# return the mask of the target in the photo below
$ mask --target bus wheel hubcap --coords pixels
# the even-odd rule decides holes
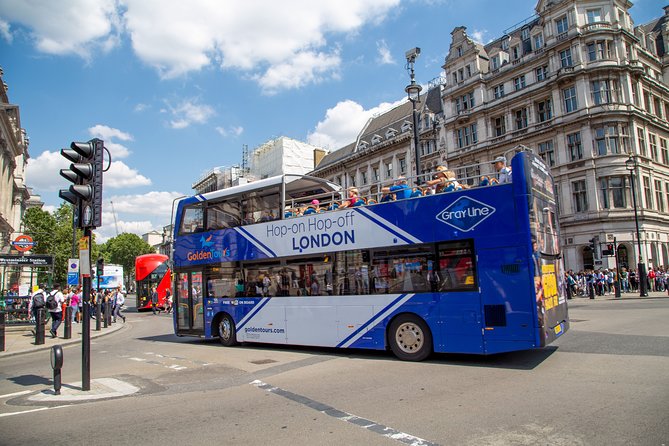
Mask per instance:
[[[396,341],[401,350],[408,353],[413,353],[421,349],[424,342],[424,338],[421,328],[412,323],[404,323],[397,328],[396,335]]]
[[[231,328],[229,320],[225,319],[220,323],[219,328],[219,332],[221,337],[226,340],[230,338],[231,332]]]

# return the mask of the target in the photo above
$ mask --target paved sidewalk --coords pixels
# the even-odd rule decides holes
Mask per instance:
[[[639,299],[646,299],[665,298],[669,298],[669,294],[665,291],[661,292],[657,291],[649,291],[647,297],[641,297],[638,291],[637,292],[621,293],[621,298],[616,298],[614,294],[607,294],[603,296],[599,296],[595,295],[595,300],[604,300]],[[577,295],[571,300],[585,299],[589,299],[589,296],[585,295]]]
[[[51,338],[49,331],[51,325],[48,322],[45,328],[45,343],[41,345],[35,345],[35,337],[33,333],[34,325],[28,326],[12,326],[10,325],[5,327],[5,351],[0,353],[0,359],[7,357],[46,349],[50,349],[54,345],[67,345],[81,342],[83,324],[72,324],[72,339],[63,339],[65,328],[64,323],[58,328],[58,338]],[[120,330],[124,327],[124,323],[115,323],[105,329],[101,323],[101,331],[95,331],[96,321],[92,319],[90,333],[91,339],[109,334]]]

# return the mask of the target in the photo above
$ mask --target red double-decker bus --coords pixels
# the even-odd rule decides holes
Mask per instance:
[[[171,272],[168,265],[168,256],[160,254],[146,254],[136,257],[135,263],[136,288],[137,298],[137,310],[144,310],[151,309],[151,290],[153,286],[157,286],[158,300],[157,308],[166,308],[165,291],[171,288]]]

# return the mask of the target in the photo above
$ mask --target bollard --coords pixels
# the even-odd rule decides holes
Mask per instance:
[[[101,302],[98,295],[98,297],[96,300],[96,326],[95,330],[100,332],[101,328]]]
[[[61,371],[63,363],[63,350],[61,345],[56,345],[52,347],[50,356],[51,364],[53,371],[53,375],[54,391],[56,395],[60,395],[61,383]]]
[[[6,314],[4,311],[0,311],[0,352],[5,350],[5,320]]]
[[[72,312],[73,308],[71,306],[67,306],[66,309],[65,314],[65,318],[64,339],[71,339],[72,337]]]
[[[45,342],[45,311],[42,307],[36,311],[36,316],[35,339],[35,345],[43,345]]]
[[[103,314],[104,320],[104,328],[107,328],[109,325],[109,319],[108,319],[110,311],[109,310],[109,303],[110,302],[106,301],[104,303],[104,316]]]
[[[621,297],[621,293],[620,284],[618,280],[614,281],[614,286],[615,298],[619,298]]]

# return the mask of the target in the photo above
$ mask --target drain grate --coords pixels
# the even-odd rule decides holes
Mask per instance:
[[[277,361],[270,359],[262,359],[260,360],[250,361],[250,363],[257,365],[269,364],[277,362]]]

